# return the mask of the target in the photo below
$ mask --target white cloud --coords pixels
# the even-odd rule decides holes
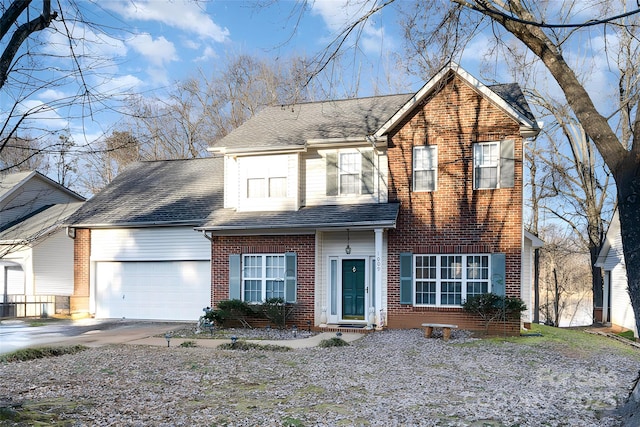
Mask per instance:
[[[69,95],[63,92],[63,91],[51,89],[47,89],[39,93],[39,97],[44,100],[48,101],[53,100],[53,101],[63,99],[68,97]]]
[[[102,94],[108,96],[115,96],[117,97],[130,95],[132,93],[139,87],[143,86],[143,82],[138,78],[130,74],[119,76],[112,78],[106,79],[96,85],[96,89]]]
[[[222,43],[229,39],[229,30],[216,24],[198,2],[190,1],[124,0],[111,2],[105,2],[104,6],[117,13],[127,19],[143,21],[156,21],[183,31],[196,34],[200,37]]]
[[[370,2],[356,2],[348,0],[316,0],[312,6],[312,13],[321,17],[328,29],[335,35],[345,29],[353,20],[363,16],[370,11]],[[394,43],[392,38],[388,36],[383,25],[376,25],[376,20],[382,17],[381,11],[373,15],[364,23],[360,33],[358,42],[363,50],[367,53],[380,53],[384,48],[389,49],[393,47]]]
[[[157,67],[163,66],[165,64],[178,59],[174,44],[162,36],[155,39],[149,34],[143,33],[135,36],[127,42],[132,48],[132,49],[145,57],[145,59],[153,65]]]
[[[20,112],[27,115],[28,117],[27,121],[36,123],[40,123],[40,127],[47,129],[63,129],[67,128],[69,122],[60,115],[55,108],[50,105],[39,100],[26,100],[20,104]]]
[[[206,46],[203,51],[201,55],[194,59],[194,62],[205,62],[218,57],[218,56],[213,48],[209,46]]]

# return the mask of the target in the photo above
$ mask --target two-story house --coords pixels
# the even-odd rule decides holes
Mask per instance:
[[[469,296],[488,292],[523,297],[530,281],[522,272],[525,245],[522,224],[522,156],[524,141],[539,131],[518,85],[485,86],[456,65],[446,67],[415,94],[386,96],[269,107],[216,143],[210,151],[224,155],[224,206],[199,228],[212,240],[212,283],[214,304],[227,298],[255,302],[278,296],[298,305],[295,322],[400,327],[417,327],[423,322],[456,323],[465,328],[478,329],[478,320],[463,314],[461,304]]]
[[[148,173],[128,170],[97,197],[100,206],[90,200],[74,225],[84,238],[82,245],[90,255],[79,255],[78,263],[84,270],[76,285],[87,297],[87,307],[114,307],[127,298],[126,293],[111,290],[99,270],[105,262],[149,260],[134,236],[141,226],[153,235],[179,225],[185,236],[204,236],[210,250],[210,300],[200,302],[202,306],[233,298],[255,303],[275,296],[296,303],[293,324],[415,327],[424,322],[456,322],[461,328],[481,329],[479,321],[463,313],[461,303],[472,294],[491,292],[527,298],[530,293],[530,277],[526,270],[530,245],[522,230],[522,172],[523,144],[539,130],[518,85],[486,86],[454,64],[443,69],[416,93],[267,107],[210,148],[217,158],[204,161],[210,169],[193,182],[184,174],[189,161],[171,169],[170,175],[154,175],[155,181],[147,190],[160,188],[168,203],[155,202],[155,195],[141,187]],[[209,204],[194,215],[188,213],[189,193],[207,186],[217,189]],[[127,206],[139,206],[146,193],[146,203],[153,201],[162,217],[138,215]],[[135,288],[124,270],[109,279],[122,288]],[[150,240],[155,250],[160,242],[173,254],[171,240]],[[118,242],[118,235],[127,236],[137,253]],[[182,219],[162,222],[179,206]],[[171,301],[165,299],[164,318],[171,318]],[[150,290],[145,293],[150,305],[160,296]],[[180,297],[192,301],[197,298],[185,291]],[[152,318],[160,318],[163,312],[158,308]],[[103,258],[108,241],[110,256]],[[125,317],[137,316],[130,310]],[[172,192],[186,197],[168,196]]]

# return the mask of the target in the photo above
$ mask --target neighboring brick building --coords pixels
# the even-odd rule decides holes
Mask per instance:
[[[424,322],[456,323],[463,328],[482,329],[480,321],[462,312],[461,305],[468,295],[491,292],[523,297],[529,296],[528,245],[522,229],[522,157],[524,140],[540,131],[517,84],[485,86],[454,64],[443,69],[417,93],[267,107],[209,149],[223,158],[210,159],[217,168],[197,178],[211,187],[209,207],[202,205],[198,215],[189,212],[189,200],[204,200],[186,195],[182,204],[168,192],[187,193],[196,189],[182,164],[159,176],[154,186],[167,193],[167,202],[157,209],[165,216],[150,215],[143,224],[132,208],[126,215],[110,212],[89,220],[79,217],[76,226],[92,229],[91,250],[122,257],[115,247],[106,253],[96,242],[120,235],[115,230],[93,237],[94,221],[110,218],[112,228],[142,226],[160,243],[160,222],[171,213],[174,221],[161,223],[164,227],[190,224],[210,241],[210,303],[236,298],[255,303],[276,296],[297,304],[293,324],[415,327]],[[142,169],[126,172],[118,190],[102,200],[103,207],[115,202],[127,206],[131,191],[124,187],[149,174]],[[125,236],[143,241],[139,230]],[[509,332],[518,332],[519,324],[508,325]],[[92,304],[101,305],[97,291]],[[138,255],[148,260],[148,253]]]

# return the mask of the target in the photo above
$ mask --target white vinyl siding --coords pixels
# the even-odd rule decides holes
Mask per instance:
[[[9,223],[41,208],[48,205],[78,202],[80,200],[40,179],[35,175],[16,190],[16,191],[0,203],[0,211],[2,215],[1,223]]]
[[[74,263],[73,259],[74,247],[74,240],[66,236],[64,229],[62,229],[45,239],[33,247],[33,267],[35,290],[35,295],[72,295],[74,288]]]
[[[611,314],[610,322],[614,325],[622,327],[634,331],[636,338],[638,335],[635,318],[628,292],[628,286],[624,256],[622,248],[622,239],[619,231],[617,231],[614,236],[607,236],[612,239],[611,245],[602,268],[606,271],[610,271],[609,277],[611,294],[610,296],[611,306],[610,310]]]
[[[297,154],[284,154],[282,155],[256,156],[238,157],[237,162],[238,171],[237,180],[237,202],[236,206],[239,211],[298,210],[298,181],[299,170]],[[227,205],[231,207],[230,200]]]
[[[210,260],[211,244],[201,233],[194,231],[192,227],[158,227],[156,228],[121,229],[93,229],[91,235],[91,261],[98,261],[107,260],[128,261],[175,260]]]
[[[372,194],[357,194],[345,196],[327,196],[327,154],[331,153],[335,154],[339,153],[336,149],[328,150],[311,150],[303,155],[302,160],[301,180],[302,188],[302,204],[308,206],[328,205],[362,203],[386,203],[388,199],[388,189],[387,185],[388,167],[386,152],[373,150],[373,180],[374,186]],[[370,146],[362,149],[362,151],[370,150]],[[352,149],[352,152],[361,151],[358,149]]]

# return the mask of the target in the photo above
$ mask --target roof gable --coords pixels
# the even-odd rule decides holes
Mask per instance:
[[[6,200],[13,194],[17,192],[31,180],[38,180],[78,201],[83,201],[86,199],[63,185],[62,185],[42,174],[36,171],[28,171],[26,172],[19,172],[10,174],[0,177],[0,203]]]
[[[450,63],[442,69],[417,92],[392,116],[375,132],[374,138],[382,138],[393,128],[406,117],[429,96],[440,90],[451,76],[456,75],[483,96],[488,99],[521,124],[521,130],[530,132],[532,137],[540,130],[517,84],[497,85],[490,87],[483,84],[478,80],[455,63]]]

